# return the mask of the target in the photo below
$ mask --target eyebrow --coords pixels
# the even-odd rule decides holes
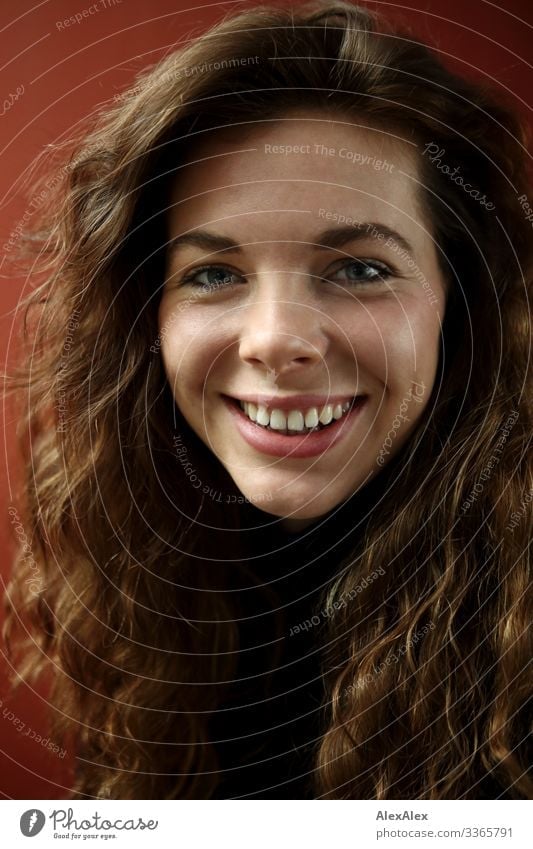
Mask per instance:
[[[411,243],[397,231],[379,222],[359,222],[349,225],[327,229],[316,236],[312,246],[316,250],[327,248],[340,248],[352,241],[361,241],[367,238],[371,238],[381,241],[389,239],[410,254],[414,252]],[[229,251],[237,253],[243,253],[243,247],[233,239],[204,230],[197,230],[172,238],[169,242],[167,247],[169,258],[182,247],[189,246],[197,247],[212,252],[220,252]]]

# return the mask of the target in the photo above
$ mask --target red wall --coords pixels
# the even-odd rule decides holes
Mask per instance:
[[[0,73],[0,157],[0,308],[2,361],[13,359],[13,313],[25,283],[5,271],[3,246],[27,209],[31,196],[24,193],[23,183],[33,159],[45,146],[75,131],[77,123],[95,108],[126,87],[140,69],[152,63],[229,10],[256,5],[253,1],[200,4],[202,0],[150,0],[96,0],[55,0],[35,5],[32,0],[1,0],[0,35],[5,50]],[[486,76],[507,91],[521,113],[530,115],[533,87],[533,73],[529,65],[533,10],[530,0],[505,0],[505,10],[481,0],[412,0],[405,6],[392,2],[367,4],[413,27],[423,40],[429,41],[454,60],[462,73]],[[55,754],[35,739],[34,731],[46,739],[46,694],[23,687],[15,697],[9,700],[4,666],[0,655],[0,795],[5,798],[62,798],[69,783],[73,752]],[[0,573],[2,589],[9,573],[12,549],[8,511],[19,465],[15,456],[13,414],[6,413],[0,505]],[[77,12],[97,7],[97,11],[70,27],[61,26],[61,22]]]

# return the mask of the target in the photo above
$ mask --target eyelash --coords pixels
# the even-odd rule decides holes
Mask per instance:
[[[349,260],[336,269],[335,273],[339,272],[352,266],[356,266],[361,270],[366,271],[371,270],[376,272],[376,276],[369,279],[358,281],[350,281],[354,286],[372,284],[376,281],[380,282],[384,282],[389,278],[395,276],[400,276],[383,263],[372,260],[357,259],[359,260]],[[232,271],[229,267],[221,265],[207,265],[195,269],[182,279],[182,284],[192,284],[198,288],[202,288],[207,291],[211,291],[220,288],[225,288],[233,284],[227,283],[208,285],[210,284],[195,282],[195,278],[204,272],[213,271],[221,271],[228,272],[228,277],[232,275],[240,277],[237,273]]]

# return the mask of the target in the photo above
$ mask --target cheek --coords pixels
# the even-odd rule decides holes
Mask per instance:
[[[160,310],[159,319],[161,349],[161,355],[165,371],[175,397],[179,396],[186,401],[192,391],[195,395],[202,392],[205,381],[219,368],[223,358],[223,353],[229,342],[221,331],[221,325],[204,311],[200,314],[189,308],[182,309],[179,305]]]
[[[392,300],[375,307],[359,320],[357,328],[352,328],[351,337],[359,364],[383,384],[394,389],[409,385],[410,380],[417,375],[424,376],[426,384],[433,379],[438,360],[440,329],[437,313],[428,304],[415,299],[409,300],[405,299],[401,302]]]
[[[182,305],[178,303],[173,305],[164,299],[161,303],[158,316],[160,353],[167,378],[175,397],[194,366],[194,353],[198,346],[195,344],[194,335],[191,324],[184,319]]]

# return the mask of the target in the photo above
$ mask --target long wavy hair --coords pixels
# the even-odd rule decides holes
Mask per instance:
[[[239,648],[237,586],[245,573],[253,577],[248,528],[251,507],[203,496],[182,475],[173,437],[184,433],[194,469],[219,492],[236,492],[233,481],[180,417],[159,357],[157,311],[165,270],[165,209],[183,157],[208,132],[231,124],[246,129],[305,105],[358,124],[393,132],[418,146],[420,196],[449,287],[438,375],[419,425],[399,454],[379,472],[380,498],[367,515],[352,514],[358,536],[323,595],[329,615],[323,653],[325,733],[316,748],[314,779],[317,799],[467,799],[482,796],[490,778],[510,798],[533,797],[533,782],[528,773],[528,557],[531,469],[527,454],[532,431],[529,303],[532,274],[532,230],[520,201],[527,195],[526,132],[510,108],[479,83],[467,82],[448,69],[431,49],[357,5],[325,2],[291,8],[258,7],[230,16],[138,77],[135,86],[102,109],[80,138],[46,171],[46,199],[10,250],[30,265],[36,282],[23,303],[27,357],[6,383],[20,397],[20,440],[27,473],[15,508],[32,549],[19,552],[7,594],[7,642],[17,679],[50,679],[53,731],[77,749],[74,798],[210,798],[217,780],[217,759],[207,725],[235,672]],[[376,570],[381,576],[365,591],[363,578]],[[448,169],[426,153],[437,148]]]

